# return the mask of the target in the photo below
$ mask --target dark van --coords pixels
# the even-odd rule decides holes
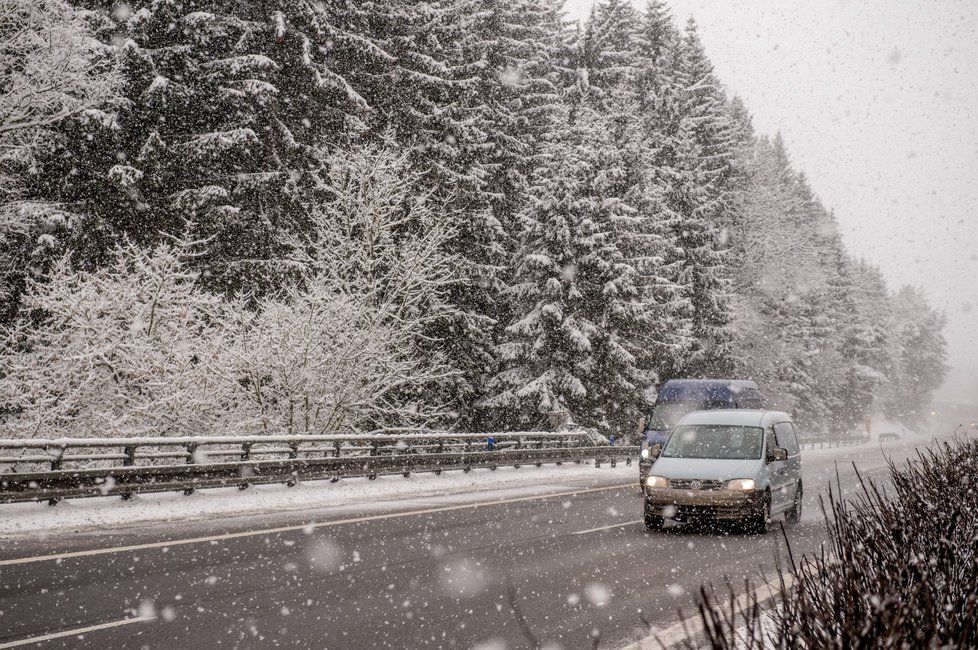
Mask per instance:
[[[672,428],[686,415],[694,411],[721,409],[761,409],[763,399],[754,381],[719,379],[674,379],[665,382],[659,388],[654,405],[645,419],[641,443],[640,482],[644,486],[644,481],[653,461],[649,456],[649,447],[657,443],[664,445]]]

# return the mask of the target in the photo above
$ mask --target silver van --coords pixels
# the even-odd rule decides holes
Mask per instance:
[[[655,460],[644,482],[646,527],[650,530],[661,530],[666,519],[687,522],[706,519],[740,521],[749,531],[765,533],[772,517],[783,513],[787,522],[798,522],[801,517],[803,491],[800,450],[795,429],[789,416],[782,412],[738,409],[699,411],[688,414],[675,426],[664,446],[654,445],[650,451]]]

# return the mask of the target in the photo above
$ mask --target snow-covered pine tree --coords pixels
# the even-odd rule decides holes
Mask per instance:
[[[481,189],[487,196],[494,216],[506,233],[514,232],[514,216],[525,202],[529,176],[539,153],[543,137],[555,127],[555,117],[561,106],[559,59],[561,52],[562,14],[558,3],[553,0],[477,0],[465,18],[454,58],[462,62],[457,68],[472,81],[461,103],[480,138],[472,149],[472,157],[478,161],[485,172]]]
[[[947,372],[946,342],[942,333],[946,320],[945,316],[931,307],[920,289],[910,286],[904,286],[891,296],[891,356],[893,364],[889,385],[883,401],[884,413],[908,424],[919,423],[931,400],[934,391],[941,385]]]
[[[211,241],[201,262],[202,281],[214,289],[252,293],[274,290],[297,273],[288,244],[294,234],[308,228],[308,205],[320,197],[317,174],[323,147],[328,150],[366,128],[371,107],[364,86],[376,80],[364,72],[376,66],[394,67],[396,60],[372,39],[363,7],[354,2],[319,3],[312,0],[279,0],[263,3],[204,3],[194,0],[142,1],[125,4],[99,0],[91,4],[105,16],[98,35],[121,50],[124,101],[113,120],[98,125],[74,120],[62,129],[61,145],[48,151],[34,188],[37,195],[73,206],[86,217],[74,243],[80,257],[96,264],[123,237],[147,243],[194,222],[200,237]]]
[[[679,60],[681,53],[680,45],[681,36],[674,24],[668,8],[662,0],[651,0],[640,15],[638,26],[633,35],[637,57],[636,63],[637,69],[636,85],[641,111],[646,117],[647,136],[664,155],[669,152],[660,146],[671,131],[670,101],[676,89]]]
[[[667,216],[662,188],[655,183],[653,162],[655,152],[647,146],[638,100],[631,85],[618,89],[612,98],[604,100],[601,121],[605,136],[596,152],[601,158],[598,166],[601,170],[592,187],[603,204],[618,203],[621,211],[610,223],[613,240],[630,272],[629,291],[620,293],[618,297],[627,302],[626,318],[610,318],[607,326],[633,357],[646,382],[642,389],[643,394],[653,384],[658,382],[672,360],[683,355],[693,343],[688,306],[680,286],[675,283],[677,265],[666,261],[676,257],[675,243]],[[618,433],[630,432],[642,400],[622,401],[633,397],[626,391],[608,391],[606,387],[614,385],[614,381],[602,379],[598,372],[591,392],[597,399],[605,421]],[[611,366],[611,375],[617,375],[615,367]],[[621,311],[613,306],[613,313]]]
[[[92,12],[77,10],[64,0],[4,0],[0,5],[0,119],[0,324],[15,317],[21,294],[30,278],[42,275],[57,254],[77,216],[61,204],[30,195],[30,178],[35,172],[37,153],[50,143],[51,131],[69,119],[90,121],[109,119],[104,111],[116,100],[119,82],[112,49],[96,39],[91,27]]]
[[[738,373],[756,380],[765,387],[765,394],[772,404],[785,409],[792,409],[803,400],[806,393],[817,389],[811,370],[812,331],[810,293],[822,276],[817,234],[810,218],[803,215],[806,205],[782,142],[777,137],[773,143],[767,137],[755,137],[743,108],[737,108],[743,145],[738,147],[733,179],[739,190],[734,195],[729,229],[730,265],[733,282],[733,327]]]
[[[897,372],[897,365],[892,353],[892,347],[890,337],[890,327],[892,320],[892,305],[889,291],[879,269],[861,259],[855,266],[854,281],[855,295],[861,320],[864,324],[864,340],[862,354],[863,363],[871,370],[870,376],[873,380],[873,407],[878,408],[885,393],[889,391],[891,379]]]
[[[576,50],[577,65],[587,88],[588,100],[606,108],[616,93],[621,92],[624,87],[634,85],[639,69],[636,32],[639,22],[637,13],[628,0],[603,0],[594,6],[579,35]],[[574,97],[573,102],[583,98]]]
[[[497,392],[485,405],[503,411],[513,427],[536,425],[551,410],[568,410],[579,423],[617,434],[631,429],[642,406],[642,393],[652,383],[656,359],[676,338],[664,324],[671,308],[670,283],[655,274],[660,262],[659,237],[642,211],[648,207],[636,201],[629,181],[641,182],[643,171],[633,158],[641,149],[629,124],[613,121],[586,103],[574,109],[576,119],[567,123],[544,148],[544,163],[535,175],[530,203],[523,212],[524,228],[516,275],[519,280],[511,289],[515,313],[499,348],[503,368],[492,383]]]
[[[438,4],[426,42],[428,55],[443,61],[444,72],[452,81],[441,97],[440,118],[452,126],[431,134],[436,146],[417,146],[412,158],[432,183],[455,233],[451,249],[467,251],[461,259],[460,274],[466,279],[453,288],[452,302],[460,308],[454,317],[431,331],[440,346],[448,346],[460,372],[443,390],[455,402],[461,425],[468,429],[484,428],[483,415],[471,405],[486,394],[486,384],[495,372],[494,348],[502,325],[508,318],[508,303],[501,295],[508,282],[517,215],[527,200],[529,175],[539,154],[540,139],[552,126],[554,110],[560,105],[559,76],[555,66],[555,40],[561,26],[561,11],[554,0],[515,0],[493,1],[448,0]],[[438,144],[434,137],[444,138],[447,145]]]
[[[684,288],[691,312],[694,345],[688,356],[677,359],[667,373],[674,376],[724,376],[732,370],[730,319],[730,278],[725,247],[731,200],[729,182],[736,134],[724,93],[702,48],[694,23],[690,21],[683,39],[676,45],[675,75],[664,75],[661,82],[670,84],[661,90],[659,117],[664,123],[652,132],[660,150],[656,160],[656,173],[664,194],[664,209],[681,256],[673,261],[681,268],[675,280]]]
[[[874,387],[878,378],[872,368],[866,363],[869,337],[867,324],[860,311],[856,291],[854,273],[854,263],[836,235],[828,251],[827,264],[827,280],[822,290],[824,294],[822,305],[826,321],[826,340],[832,347],[832,367],[824,367],[822,376],[826,381],[826,398],[829,408],[826,414],[831,434],[847,435],[857,428],[862,417],[868,413],[872,404]]]

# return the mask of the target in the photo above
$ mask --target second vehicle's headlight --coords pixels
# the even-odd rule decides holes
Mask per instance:
[[[643,448],[640,453],[641,457],[644,459],[648,459],[650,455],[650,452],[649,448]]]
[[[735,479],[728,482],[726,489],[737,491],[753,491],[755,488],[755,481],[752,479],[746,478],[748,479]]]
[[[646,486],[650,488],[669,488],[669,483],[667,478],[658,476],[649,476],[646,480]]]

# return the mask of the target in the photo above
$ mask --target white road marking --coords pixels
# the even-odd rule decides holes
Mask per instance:
[[[610,529],[622,527],[639,523],[642,523],[643,520],[639,519],[640,520],[635,520],[601,527],[578,531],[571,533],[574,535],[581,535],[589,533],[601,531]]]
[[[118,627],[135,623],[153,621],[156,617],[134,617],[111,622],[47,634],[45,635],[19,639],[14,641],[0,643],[0,650],[4,649],[17,647],[65,637],[79,635],[94,631]]]
[[[304,524],[199,537],[108,548],[96,549],[20,558],[0,560],[0,566],[7,566],[82,557],[210,542],[337,526],[366,522],[469,509],[571,496],[589,493],[634,487],[634,482],[597,488],[590,488],[539,495],[415,510]]]
[[[634,650],[669,649],[687,640],[694,641],[696,637],[704,631],[704,626],[700,615],[696,614],[679,621],[657,633],[653,633],[637,642],[625,646],[622,650]],[[761,605],[774,598],[780,594],[780,578],[776,577],[759,586],[756,590],[757,604]],[[750,608],[753,603],[749,592],[745,592],[734,600],[734,615],[739,616],[746,609]],[[794,578],[788,573],[784,578],[786,588],[790,588],[794,583]],[[727,604],[722,605],[726,612]]]

